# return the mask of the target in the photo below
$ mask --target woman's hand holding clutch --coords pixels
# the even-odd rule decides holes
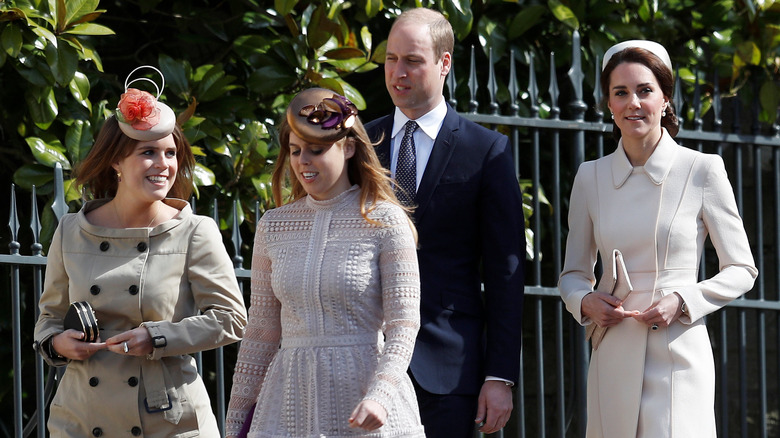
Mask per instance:
[[[581,306],[581,312],[593,322],[600,327],[609,327],[617,325],[626,318],[639,316],[639,311],[627,311],[623,309],[621,300],[614,296],[603,292],[591,292],[582,299]]]

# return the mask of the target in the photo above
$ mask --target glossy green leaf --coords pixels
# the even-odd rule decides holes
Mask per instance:
[[[55,34],[45,27],[40,26],[36,25],[31,26],[31,30],[37,35],[49,41],[50,44],[57,46],[59,43]]]
[[[541,5],[530,5],[523,8],[523,12],[516,15],[512,20],[509,26],[508,35],[508,39],[511,40],[516,39],[520,37],[533,27],[544,22],[543,18],[549,9]]]
[[[41,139],[37,137],[27,137],[25,140],[37,162],[46,166],[53,168],[56,163],[60,163],[63,169],[67,170],[71,169],[71,165],[66,156],[60,151],[54,147],[46,143]]]
[[[193,169],[193,180],[197,186],[210,186],[214,185],[216,181],[216,177],[213,171],[201,163],[196,163]]]
[[[185,61],[178,61],[168,55],[161,53],[158,58],[159,65],[166,81],[166,88],[172,90],[176,95],[183,96],[189,95],[189,84],[187,71],[188,71],[189,64]]]
[[[747,65],[758,65],[761,59],[761,51],[754,41],[745,41],[737,45],[735,54],[734,55],[734,65],[740,67]]]
[[[376,48],[370,59],[373,62],[377,63],[384,64],[386,56],[387,40],[383,40]]]
[[[66,5],[65,20],[66,26],[69,26],[85,15],[94,12],[97,8],[100,0],[66,0]]]
[[[48,90],[43,90],[41,97],[36,97],[33,92],[26,93],[25,98],[28,110],[34,123],[43,129],[47,129],[56,117],[59,111],[58,106],[53,89],[49,88]]]
[[[13,180],[16,185],[27,190],[31,190],[33,185],[39,188],[53,180],[53,173],[51,167],[46,166],[39,164],[24,164],[15,171],[13,175]]]
[[[333,50],[329,50],[323,55],[327,58],[337,60],[342,60],[356,58],[366,58],[366,53],[359,49],[351,47],[342,47]]]
[[[273,65],[258,69],[251,73],[246,84],[249,89],[262,95],[268,95],[273,94],[292,85],[298,79],[294,71],[280,65]]]
[[[277,12],[282,15],[290,14],[298,2],[298,0],[274,0],[274,7]]]
[[[92,23],[82,23],[84,24],[79,24],[67,30],[67,33],[79,35],[87,35],[98,36],[113,35],[116,33],[111,29],[103,25]]]
[[[451,0],[444,3],[444,12],[452,26],[457,39],[462,40],[466,38],[471,31],[473,20],[473,15],[469,0]]]
[[[360,35],[361,41],[366,52],[370,53],[372,49],[372,43],[373,37],[367,26],[363,26],[360,30]]]
[[[560,0],[548,0],[548,6],[555,17],[560,21],[567,26],[572,29],[579,29],[579,21],[571,9],[563,4],[562,4]]]
[[[89,80],[85,74],[77,70],[69,84],[69,89],[73,97],[83,106],[89,109],[89,102],[88,98],[90,90],[90,85]]]
[[[364,10],[367,17],[372,18],[378,14],[382,8],[382,0],[365,0],[365,8]]]
[[[78,55],[75,49],[70,44],[65,43],[55,46],[48,44],[45,51],[46,55],[46,60],[57,83],[66,87],[73,78],[78,66]]]
[[[55,20],[55,28],[57,33],[61,33],[65,30],[67,23],[67,11],[66,0],[49,0],[49,10],[52,14]]]
[[[774,122],[774,118],[776,117],[778,106],[780,106],[780,93],[776,84],[771,80],[767,80],[761,86],[759,99],[760,99],[761,108],[766,112],[768,116],[766,122]]]
[[[13,58],[17,58],[21,50],[23,41],[21,29],[13,25],[5,25],[1,35],[0,33],[0,41],[2,44],[2,48],[5,53]]]
[[[94,141],[92,134],[91,124],[87,121],[79,120],[75,120],[67,130],[65,137],[65,144],[69,156],[75,161],[81,161],[85,158],[91,147]]]

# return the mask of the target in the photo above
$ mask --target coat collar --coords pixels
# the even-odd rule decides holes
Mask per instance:
[[[644,166],[638,166],[654,185],[658,185],[662,184],[668,175],[674,161],[677,151],[678,145],[668,133],[665,128],[662,128],[662,137],[658,145],[647,161]],[[634,167],[627,158],[623,145],[622,137],[618,144],[618,148],[612,155],[612,171],[613,183],[616,189],[620,188],[634,171]]]
[[[80,227],[91,234],[104,237],[115,238],[138,238],[151,237],[164,233],[180,224],[191,216],[193,216],[193,212],[190,205],[187,201],[175,198],[165,198],[162,202],[181,211],[171,219],[158,225],[151,229],[147,228],[126,228],[122,229],[103,227],[91,224],[86,218],[86,213],[111,201],[111,198],[86,201],[78,213],[78,220]]]

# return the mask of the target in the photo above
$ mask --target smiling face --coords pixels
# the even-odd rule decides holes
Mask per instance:
[[[289,136],[290,164],[293,173],[304,189],[311,197],[317,200],[330,200],[351,187],[348,176],[347,163],[354,153],[354,146],[344,139],[332,144],[324,144],[308,143],[299,138],[295,133],[291,132]]]
[[[655,144],[661,135],[661,122],[662,114],[668,102],[653,72],[643,64],[631,62],[625,62],[616,66],[610,75],[608,106],[614,116],[614,120],[621,132],[624,142],[648,145]]]
[[[118,185],[116,197],[131,196],[140,201],[153,202],[165,198],[175,182],[178,169],[177,150],[173,135],[169,135],[161,139],[153,141],[139,141],[128,157],[124,158],[113,166],[116,171],[121,173],[121,181]]]
[[[451,66],[451,54],[447,51],[437,58],[435,54],[433,43],[428,26],[410,21],[401,21],[394,25],[388,37],[385,64],[385,79],[387,89],[395,105],[408,117],[413,120],[422,116],[434,108],[443,98],[442,92],[445,78]]]

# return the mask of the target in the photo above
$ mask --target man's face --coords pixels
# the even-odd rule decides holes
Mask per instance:
[[[422,116],[434,108],[442,98],[444,80],[450,68],[451,62],[451,53],[446,53],[437,58],[434,53],[432,40],[427,26],[407,21],[396,24],[392,29],[388,38],[385,65],[385,76],[386,86],[394,104],[409,118],[415,120]]]

